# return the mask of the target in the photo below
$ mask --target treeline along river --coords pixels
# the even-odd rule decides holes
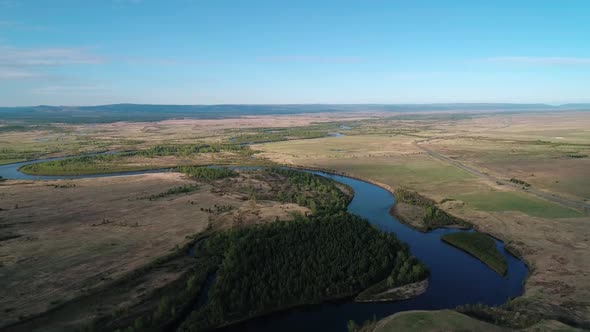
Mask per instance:
[[[379,319],[397,312],[411,310],[428,310],[454,308],[459,305],[481,303],[492,306],[503,304],[511,298],[521,295],[523,291],[523,284],[528,272],[526,265],[506,251],[502,242],[495,240],[496,245],[508,263],[508,271],[505,276],[501,276],[472,256],[441,241],[440,237],[445,234],[463,230],[449,229],[439,229],[425,233],[414,230],[403,224],[389,214],[389,209],[394,203],[394,197],[390,192],[373,184],[343,176],[314,171],[309,172],[337,181],[351,187],[355,194],[348,207],[348,211],[364,218],[383,231],[395,233],[400,240],[408,244],[412,253],[430,269],[430,282],[428,290],[423,294],[411,299],[393,302],[356,303],[351,299],[298,308],[254,319],[226,328],[227,331],[309,331],[313,330],[330,331],[345,331],[348,320],[362,321],[374,318]],[[87,176],[29,176],[17,171],[22,166],[39,160],[0,166],[0,176],[6,179],[66,179],[150,173],[155,171],[102,174]]]

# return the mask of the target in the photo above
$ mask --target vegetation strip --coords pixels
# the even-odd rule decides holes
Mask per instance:
[[[232,170],[226,168],[218,167],[202,167],[187,166],[183,167],[179,167],[179,171],[193,178],[200,179],[215,180],[230,177],[234,177],[238,175],[238,173]]]
[[[462,232],[458,232],[456,233],[446,234],[441,237],[443,241],[460,249],[472,255],[501,275],[505,275],[507,272],[507,264],[505,259],[497,249],[494,240],[487,235],[475,232],[470,233]]]
[[[396,204],[391,208],[390,213],[395,216],[401,221],[412,227],[424,232],[438,228],[448,227],[465,228],[470,228],[469,224],[463,220],[449,214],[436,206],[436,202],[413,191],[401,188],[394,191],[394,196],[396,200]]]
[[[199,190],[201,186],[197,185],[182,185],[184,186],[180,186],[169,189],[167,191],[147,196],[140,197],[139,199],[144,199],[153,200],[170,196],[179,195],[177,194],[187,193]]]
[[[243,159],[251,156],[255,152],[246,146],[235,144],[170,144],[166,145],[158,145],[141,150],[107,154],[86,155],[70,157],[58,160],[42,161],[23,166],[18,170],[25,174],[54,176],[59,175],[88,175],[160,169],[170,168],[179,165],[183,159],[196,157],[202,154],[228,152]],[[158,163],[156,158],[170,156],[178,158],[165,164]]]

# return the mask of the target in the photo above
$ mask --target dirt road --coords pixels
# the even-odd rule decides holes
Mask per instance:
[[[420,144],[431,139],[428,139],[413,142],[416,146],[432,157],[451,164],[475,176],[504,185],[509,186],[547,200],[572,208],[583,211],[588,214],[590,214],[590,204],[585,202],[569,199],[555,194],[542,191],[532,187],[526,187],[513,183],[508,180],[499,178],[486,173],[482,172],[475,168],[464,164],[456,160],[452,159],[434,151]]]

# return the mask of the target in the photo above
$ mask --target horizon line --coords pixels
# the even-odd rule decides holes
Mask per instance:
[[[462,102],[427,103],[312,103],[233,103],[189,104],[157,103],[138,103],[126,102],[116,103],[94,104],[61,105],[49,104],[27,105],[16,106],[14,105],[0,105],[0,108],[19,108],[42,107],[98,107],[103,106],[126,105],[147,106],[145,105],[162,106],[309,106],[313,105],[328,106],[432,106],[455,105],[503,105],[526,106],[544,106],[559,107],[569,105],[590,105],[590,101],[585,102],[552,103],[536,102]]]

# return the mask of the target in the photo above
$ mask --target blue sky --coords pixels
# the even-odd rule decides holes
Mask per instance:
[[[540,102],[551,103],[590,102],[590,0],[433,1],[420,0],[358,1],[284,1],[112,0],[93,1],[69,0],[0,0],[0,105],[85,105],[128,102],[135,103],[209,104],[228,103],[421,103],[454,102]]]

